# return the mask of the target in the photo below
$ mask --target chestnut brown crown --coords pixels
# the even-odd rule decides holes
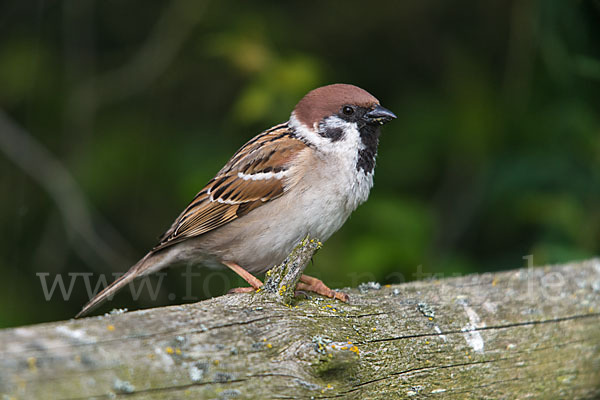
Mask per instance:
[[[325,118],[338,113],[345,105],[351,105],[371,109],[379,105],[379,100],[366,91],[356,86],[348,84],[332,84],[326,86],[320,87],[309,92],[298,102],[293,112],[297,120],[308,127],[313,127],[318,124]]]

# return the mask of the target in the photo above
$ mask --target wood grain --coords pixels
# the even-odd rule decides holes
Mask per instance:
[[[351,297],[348,304],[315,297],[286,305],[263,293],[227,295],[194,304],[0,330],[0,393],[11,399],[39,399],[130,398],[141,399],[236,399],[277,398],[281,399],[346,398],[354,399],[417,398],[463,399],[468,398],[555,398],[588,399],[600,397],[600,260],[591,260],[579,263],[410,283],[385,287],[367,284],[358,289],[344,289]]]

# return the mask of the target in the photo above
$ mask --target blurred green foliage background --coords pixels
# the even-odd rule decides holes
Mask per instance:
[[[245,141],[272,125],[286,120],[295,103],[310,89],[333,82],[353,83],[368,90],[400,118],[384,127],[372,195],[319,253],[307,271],[336,287],[372,280],[389,283],[414,279],[418,273],[448,275],[516,268],[525,265],[524,256],[533,255],[535,265],[583,259],[600,253],[600,2],[548,0],[430,1],[311,2],[151,1],[9,1],[0,2],[0,277],[0,327],[73,317],[87,299],[82,280],[76,283],[68,302],[57,296],[45,301],[38,272],[48,273],[49,284],[56,275],[76,272],[96,274],[123,271],[144,254],[194,195]],[[141,299],[136,304],[128,292],[103,309],[182,303],[187,289],[179,271],[169,273],[156,303]],[[243,283],[232,275],[217,277],[208,272],[192,282],[195,296],[222,295],[231,285]]]

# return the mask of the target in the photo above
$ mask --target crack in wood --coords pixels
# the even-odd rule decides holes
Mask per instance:
[[[20,355],[18,359],[25,355],[33,356],[37,354],[52,351],[59,351],[65,349],[71,350],[75,348],[81,348],[89,346],[95,347],[101,345],[121,342],[125,340],[148,339],[158,337],[172,335],[179,336],[187,334],[207,333],[213,330],[233,327],[247,325],[272,318],[280,318],[283,316],[275,314],[261,317],[250,320],[240,321],[208,327],[188,330],[184,330],[177,328],[161,331],[144,334],[140,334],[120,336],[113,338],[94,341],[89,341],[55,346],[41,347],[35,349],[31,349],[15,351],[10,350],[3,352],[3,358],[7,360],[6,355]],[[60,336],[61,341],[64,337],[65,336]],[[42,355],[37,357],[42,358]]]
[[[460,363],[436,366],[431,366],[417,367],[406,370],[401,371],[388,374],[385,376],[374,379],[357,384],[353,385],[353,388],[343,393],[350,393],[359,390],[363,386],[378,382],[395,377],[408,374],[415,372],[420,372],[429,370],[453,368],[476,365],[483,364],[487,364],[502,361],[513,359],[513,357],[508,357],[506,358],[500,358],[487,360],[464,362],[466,363]]]
[[[162,387],[143,389],[134,391],[130,393],[112,393],[102,394],[84,397],[70,398],[63,398],[63,400],[83,400],[91,398],[89,397],[100,398],[130,397],[144,394],[177,392],[182,390],[186,390],[194,387],[211,385],[216,384],[220,385],[245,382],[252,378],[258,378],[277,377],[290,378],[302,381],[305,379],[290,374],[274,373],[262,373],[260,374],[253,374],[243,378],[227,380],[228,381],[217,381],[197,382],[188,384]]]
[[[384,312],[379,312],[377,313],[360,314],[348,315],[343,314],[341,315],[334,315],[312,314],[303,314],[304,317],[315,318],[319,318],[342,319],[356,319],[373,316],[389,315],[394,313]]]
[[[395,337],[369,340],[361,342],[357,341],[356,344],[363,344],[383,342],[417,338],[426,337],[434,337],[442,335],[461,334],[471,331],[484,331],[506,329],[517,327],[541,325],[543,324],[556,323],[573,320],[600,317],[600,313],[590,313],[588,314],[578,314],[566,317],[562,317],[536,321],[527,321],[501,325],[497,325],[473,328],[466,331],[461,329],[444,331],[432,333],[425,333],[406,335]]]
[[[195,387],[216,384],[221,384],[239,383],[247,381],[248,377],[244,379],[234,379],[226,381],[219,381],[199,382],[182,385],[166,387],[152,388],[137,390],[135,390],[130,393],[126,393],[120,392],[116,393],[112,392],[108,393],[82,397],[68,398],[63,398],[60,400],[84,400],[92,398],[107,398],[112,399],[118,397],[133,397],[138,395],[167,392],[172,391],[179,391],[189,389]]]

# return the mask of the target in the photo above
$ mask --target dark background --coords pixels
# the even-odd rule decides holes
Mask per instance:
[[[11,1],[0,3],[0,328],[72,317],[88,298],[82,280],[76,281],[67,302],[57,293],[46,302],[38,273],[46,273],[49,286],[59,273],[69,285],[69,273],[93,273],[92,285],[100,273],[123,271],[145,253],[194,195],[245,141],[272,125],[286,120],[295,103],[310,89],[333,82],[353,83],[368,90],[400,118],[384,127],[373,189],[369,200],[323,248],[307,271],[338,287],[370,280],[392,283],[435,275],[444,276],[522,267],[531,254],[536,265],[582,259],[597,255],[600,249],[600,1],[523,0],[318,2],[140,1]],[[116,307],[145,307],[186,302],[186,282],[179,270],[170,272],[155,303],[144,296],[135,303],[127,290],[99,312]],[[193,294],[202,297],[219,295],[242,282],[227,272],[218,276],[203,270],[203,277],[193,279]]]

